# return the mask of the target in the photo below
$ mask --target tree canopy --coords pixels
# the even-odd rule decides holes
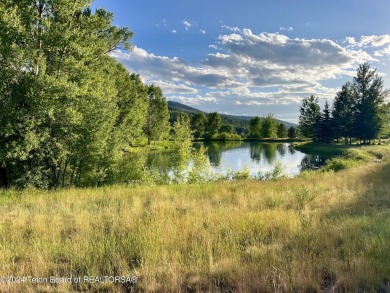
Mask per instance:
[[[112,25],[113,14],[101,9],[92,12],[90,5],[91,1],[55,0],[28,1],[5,0],[0,3],[0,104],[0,180],[2,186],[12,185],[22,187],[31,186],[52,188],[69,185],[95,185],[105,181],[112,169],[112,164],[128,145],[144,137],[144,129],[151,90],[143,83],[138,75],[131,74],[108,54],[119,48],[124,49],[131,49],[130,40],[133,34],[126,28],[120,28]],[[167,123],[164,116],[158,124],[160,128],[157,132],[162,136]],[[162,98],[160,104],[167,103]]]

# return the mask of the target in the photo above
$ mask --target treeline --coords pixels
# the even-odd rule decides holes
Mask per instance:
[[[262,120],[258,117],[252,118],[250,121],[250,125],[248,131],[248,138],[260,139],[261,138],[293,138],[297,137],[297,129],[291,126],[288,130],[284,124],[278,122],[270,113],[269,115]]]
[[[195,139],[203,138],[209,140],[233,140],[252,139],[275,138],[293,138],[297,137],[298,130],[292,126],[288,130],[285,125],[277,121],[271,114],[264,118],[255,117],[250,120],[248,129],[241,127],[237,128],[230,124],[222,124],[222,120],[220,114],[216,112],[207,114],[203,113],[195,113],[191,118],[191,129]]]
[[[370,144],[373,139],[390,137],[390,103],[386,103],[385,100],[389,92],[383,88],[384,84],[383,80],[375,70],[370,69],[370,65],[366,63],[360,65],[357,70],[357,75],[353,78],[353,82],[349,82],[342,86],[342,88],[337,94],[331,107],[327,101],[322,112],[317,97],[313,96],[304,99],[300,109],[299,126],[300,132],[303,136],[311,138],[317,141],[329,143],[334,140],[345,139],[345,142],[351,144],[354,139],[364,144]]]
[[[241,140],[242,136],[238,134],[235,127],[229,124],[222,124],[222,120],[220,114],[216,112],[206,114],[204,113],[195,113],[191,118],[190,126],[192,132],[195,139],[203,138],[209,140]]]
[[[76,1],[70,0],[48,1],[4,0],[0,4],[0,187],[14,186],[27,187],[54,188],[60,186],[101,184],[112,173],[115,165],[128,146],[142,141],[149,142],[168,137],[170,129],[167,103],[159,87],[145,85],[139,75],[131,74],[108,54],[119,48],[131,49],[130,40],[133,34],[126,28],[119,28],[112,25],[113,15],[101,8],[92,13],[89,0]]]

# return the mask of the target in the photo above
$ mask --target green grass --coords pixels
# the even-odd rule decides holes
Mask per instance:
[[[364,163],[336,172],[310,172],[293,179],[283,179],[265,182],[252,180],[191,185],[128,187],[118,186],[93,189],[74,189],[54,191],[23,190],[0,191],[0,276],[68,277],[89,276],[138,276],[138,281],[132,290],[142,292],[234,292],[318,292],[331,284],[343,292],[376,292],[390,277],[390,179],[389,147],[365,147],[349,150],[355,153],[346,160]],[[131,290],[127,285],[106,283],[34,284],[28,282],[16,284],[0,283],[0,292],[71,292],[83,291],[106,292],[125,292]]]

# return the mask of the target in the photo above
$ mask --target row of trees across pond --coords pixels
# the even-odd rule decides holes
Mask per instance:
[[[384,84],[383,80],[375,70],[370,69],[370,65],[366,63],[358,67],[357,74],[353,81],[345,84],[335,97],[332,107],[327,101],[322,112],[317,97],[313,96],[304,99],[300,109],[299,126],[299,130],[303,136],[311,138],[315,140],[329,143],[336,139],[344,138],[346,142],[352,143],[353,139],[358,140],[365,144],[371,142],[371,140],[383,137],[388,137],[390,134],[389,128],[390,116],[390,103],[386,103],[386,98],[390,92],[384,89]]]
[[[271,114],[264,118],[254,117],[250,119],[248,128],[236,127],[230,124],[222,124],[222,120],[220,114],[216,112],[207,114],[203,113],[197,113],[191,117],[190,126],[195,139],[202,138],[214,140],[240,140],[244,138],[254,139],[271,138],[296,138],[298,129],[291,126],[288,130],[283,123],[279,123]]]

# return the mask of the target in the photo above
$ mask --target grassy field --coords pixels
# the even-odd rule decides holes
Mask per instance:
[[[390,147],[374,146],[349,150],[341,171],[333,172],[336,168],[328,168],[329,172],[308,172],[296,178],[265,182],[253,181],[220,182],[206,184],[145,187],[110,187],[95,189],[73,189],[49,192],[33,190],[0,192],[0,276],[30,276],[43,279],[29,279],[25,282],[14,283],[0,282],[0,292],[70,292],[74,291],[123,292],[330,292],[333,286],[341,292],[376,292],[387,287],[390,277]],[[137,283],[90,282],[83,276],[137,276]],[[61,278],[82,278],[79,283],[62,279],[50,283],[50,276]]]

